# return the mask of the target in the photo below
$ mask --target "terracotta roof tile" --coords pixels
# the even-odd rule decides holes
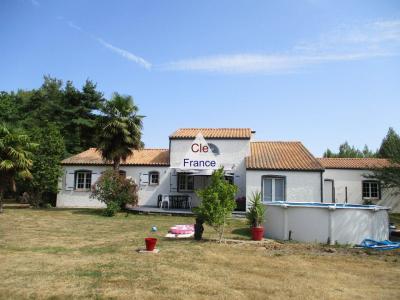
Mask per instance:
[[[373,158],[318,158],[318,160],[324,168],[329,169],[369,169],[386,167],[390,165],[390,163],[387,159]]]
[[[169,149],[143,149],[141,150],[134,150],[132,155],[124,162],[122,160],[121,165],[160,166],[169,166]],[[97,165],[112,164],[110,163],[105,163],[102,159],[100,154],[95,148],[91,148],[83,152],[75,155],[62,161],[61,164],[66,165]]]
[[[246,165],[247,169],[274,170],[323,170],[323,168],[314,156],[305,148],[301,142],[251,142],[251,156],[246,158]]]
[[[200,131],[205,138],[213,139],[250,139],[253,131],[249,128],[182,128],[175,131],[171,136],[170,134],[170,139],[188,139],[195,138]]]

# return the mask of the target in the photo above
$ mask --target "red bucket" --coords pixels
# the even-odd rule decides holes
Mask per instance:
[[[157,242],[157,238],[145,238],[146,250],[149,251],[153,251],[155,248]]]
[[[264,233],[264,227],[253,227],[251,228],[252,240],[257,241],[261,241],[263,239]]]

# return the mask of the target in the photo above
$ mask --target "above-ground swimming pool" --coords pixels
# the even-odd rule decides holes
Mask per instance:
[[[339,204],[329,203],[294,202],[273,202],[269,203],[265,203],[266,209],[266,219],[264,224],[265,232],[265,237],[274,239],[285,240],[292,240],[306,242],[315,242],[333,244],[337,243],[342,244],[359,244],[366,238],[377,240],[385,240],[389,238],[389,227],[388,212],[389,208],[380,206],[372,205]]]

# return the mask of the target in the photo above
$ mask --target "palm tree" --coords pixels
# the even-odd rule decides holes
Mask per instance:
[[[144,147],[141,138],[142,122],[143,116],[138,115],[138,107],[135,105],[131,96],[124,96],[117,93],[114,93],[111,99],[105,103],[101,110],[102,116],[100,119],[100,128],[101,132],[99,138],[99,145],[98,150],[101,154],[104,160],[113,162],[113,169],[118,172],[121,161],[125,161],[128,156],[132,155],[134,149],[140,149]]]
[[[32,167],[32,151],[36,148],[36,144],[30,142],[29,137],[26,135],[18,132],[10,131],[4,124],[0,124],[0,213],[3,213],[3,194],[6,188],[10,187],[15,192],[15,180],[17,176],[24,178],[31,178],[30,168]]]

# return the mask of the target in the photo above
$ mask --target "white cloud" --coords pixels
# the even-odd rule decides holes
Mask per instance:
[[[72,28],[82,32],[82,28],[71,21],[67,21],[67,25]]]
[[[119,48],[107,42],[100,38],[96,38],[96,39],[100,44],[109,49],[115,53],[125,58],[138,64],[142,66],[148,70],[150,70],[152,65],[151,63],[147,61],[143,58],[132,53],[124,49]]]
[[[139,65],[147,69],[147,70],[151,70],[152,64],[143,58],[134,54],[127,50],[120,48],[117,47],[111,44],[100,38],[90,34],[84,31],[81,27],[77,25],[73,22],[69,20],[65,20],[65,18],[61,16],[58,16],[57,19],[64,21],[66,21],[66,24],[70,27],[76,30],[86,34],[99,43],[99,44],[115,53],[128,60],[138,64]]]
[[[320,37],[318,41],[312,43],[306,42],[299,43],[287,52],[272,54],[248,53],[206,56],[180,60],[161,65],[160,68],[164,70],[191,71],[217,72],[228,73],[280,73],[293,72],[311,65],[341,61],[367,60],[371,58],[400,55],[400,20],[386,20],[362,24],[344,25],[331,32]]]

